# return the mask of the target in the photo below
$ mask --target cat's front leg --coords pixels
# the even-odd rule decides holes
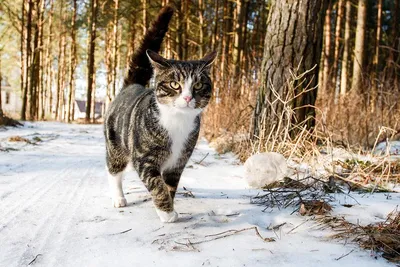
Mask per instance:
[[[173,199],[171,196],[167,185],[162,178],[160,173],[158,170],[151,168],[145,168],[140,172],[140,176],[143,182],[150,193],[152,197],[154,205],[155,205],[156,211],[161,221],[168,223],[175,222],[178,218],[178,213],[174,210],[173,203]]]
[[[173,200],[176,194],[177,189],[182,172],[182,168],[169,170],[164,171],[162,175],[164,180],[167,185],[170,195],[172,199]]]

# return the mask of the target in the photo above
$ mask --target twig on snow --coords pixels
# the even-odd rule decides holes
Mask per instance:
[[[41,254],[37,254],[32,261],[27,264],[30,265],[34,263],[40,255],[41,256],[43,255]]]
[[[265,242],[273,242],[276,240],[273,238],[266,238],[262,237],[258,230],[259,229],[255,226],[253,227],[245,228],[238,230],[233,230],[235,229],[225,231],[220,233],[208,235],[205,236],[205,238],[211,237],[215,237],[214,238],[202,240],[194,242],[191,242],[192,245],[194,245],[212,241],[215,240],[221,239],[227,237],[246,231],[250,230],[254,230],[257,236],[263,240]]]
[[[128,230],[124,230],[124,231],[112,234],[110,235],[115,235],[122,234],[126,233],[132,230],[133,229],[126,229]]]
[[[334,259],[337,261],[347,256],[353,252],[354,250],[353,248],[351,251],[337,258]]]
[[[196,162],[193,163],[200,165],[205,159],[205,157],[206,159],[209,154],[208,152],[200,161]]]

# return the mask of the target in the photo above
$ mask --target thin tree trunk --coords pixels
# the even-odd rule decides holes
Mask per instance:
[[[117,80],[117,73],[119,66],[118,53],[119,55],[119,43],[120,45],[119,38],[119,31],[118,33],[119,25],[119,19],[118,14],[119,6],[119,2],[118,0],[114,0],[115,2],[114,10],[113,27],[113,47],[112,54],[113,58],[112,71],[112,88],[111,92],[112,100],[114,99],[116,94]]]
[[[28,0],[27,22],[26,25],[26,43],[25,64],[25,72],[24,70],[25,76],[24,85],[22,95],[22,103],[21,116],[21,120],[26,120],[26,111],[30,109],[27,107],[28,101],[28,91],[29,85],[28,70],[30,69],[31,49],[31,36],[32,22],[33,4],[33,0]]]
[[[204,4],[203,0],[199,0],[199,8],[198,12],[199,18],[199,58],[202,58],[204,55],[204,13]]]
[[[2,50],[0,50],[0,120],[4,115],[2,107],[2,64],[1,66],[2,60]]]
[[[25,76],[26,78],[25,71],[26,71],[25,64],[25,6],[26,0],[22,0],[22,6],[21,25],[21,29],[20,48],[21,57],[20,60],[20,89],[22,94],[22,98],[24,95],[23,91],[24,93]],[[22,115],[21,118],[22,120]]]
[[[59,47],[58,60],[57,81],[55,114],[55,119],[58,120],[62,119],[62,112],[63,106],[62,108],[64,93],[63,95],[64,86],[63,88],[64,82],[64,78],[65,54],[66,39],[65,33],[66,35],[65,29],[66,28],[62,27],[60,35]],[[60,12],[60,17],[62,17],[62,20],[64,23],[65,19],[64,15],[61,16],[61,14],[63,14],[63,8],[61,8]]]
[[[69,93],[68,97],[67,114],[67,122],[69,122],[74,119],[73,109],[75,92],[75,71],[77,63],[76,57],[77,59],[76,40],[76,29],[75,24],[77,16],[77,0],[73,0],[73,12],[71,20],[71,40],[70,61],[70,65],[69,72],[70,76],[69,81]]]
[[[321,92],[328,94],[329,94],[328,90],[330,86],[329,82],[330,80],[330,76],[329,78],[331,63],[330,65],[331,53],[331,22],[332,4],[332,0],[330,0],[328,6],[325,16],[324,29],[324,45],[323,62],[323,66],[322,77],[320,78],[322,81],[321,88]]]
[[[234,73],[233,73],[235,81],[239,79],[241,55],[243,47],[242,48],[243,28],[242,24],[243,26],[245,16],[246,8],[246,2],[241,3],[242,1],[237,0],[236,2],[235,15],[236,16],[235,23],[234,38],[233,43],[232,60]],[[238,86],[238,90],[235,90],[240,93],[240,86]],[[237,98],[240,94],[236,94]]]
[[[336,28],[335,29],[335,38],[334,53],[333,72],[332,83],[334,87],[335,91],[334,99],[335,105],[338,101],[339,97],[340,85],[337,84],[337,78],[340,77],[338,69],[339,63],[340,42],[343,17],[344,7],[344,0],[339,0],[337,8]]]
[[[49,115],[50,117],[52,114],[52,89],[53,71],[52,64],[53,62],[50,55],[52,55],[52,44],[53,28],[54,0],[50,0],[50,8],[48,20],[49,20],[48,33],[46,48],[45,58],[46,62],[45,64],[46,72],[45,76],[46,78],[46,86],[44,95],[45,99],[45,111],[44,113]],[[41,118],[44,119],[44,116]]]
[[[142,0],[142,15],[143,31],[143,37],[147,31],[147,23],[148,25],[147,18],[147,0]]]
[[[364,43],[366,26],[366,22],[367,0],[360,0],[358,1],[357,24],[356,35],[354,53],[353,72],[351,89],[356,91],[361,92],[362,87],[362,83],[364,51]]]
[[[378,80],[379,74],[379,56],[380,48],[379,50],[381,36],[382,8],[382,0],[378,0],[377,7],[377,25],[376,29],[375,48],[375,52],[374,57],[372,62],[374,71],[372,83],[373,84],[372,88],[370,106],[371,112],[374,112],[378,96],[378,88],[379,84]]]
[[[346,6],[345,25],[344,46],[342,62],[341,80],[340,87],[340,95],[343,96],[346,94],[348,85],[347,86],[349,75],[349,70],[350,70],[349,66],[349,61],[350,39],[351,17],[351,0],[346,0]]]
[[[105,58],[106,78],[106,102],[107,108],[112,99],[113,99],[111,91],[112,91],[112,63],[112,51],[111,53],[112,47],[112,36],[110,32],[110,25],[108,25],[106,30],[105,37],[105,54],[104,58]]]
[[[90,2],[91,12],[89,18],[89,35],[88,60],[88,69],[87,90],[86,113],[86,117],[85,119],[88,124],[90,121],[92,98],[94,78],[95,54],[94,56],[95,50],[96,29],[97,19],[97,11],[98,9],[97,4],[97,0],[91,0]]]
[[[218,36],[219,16],[219,7],[218,0],[215,0],[214,8],[215,12],[215,16],[214,25],[213,33],[211,37],[211,50],[214,51],[216,50],[217,46],[216,44],[218,40]]]

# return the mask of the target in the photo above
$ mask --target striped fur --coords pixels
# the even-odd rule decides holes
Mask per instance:
[[[211,98],[212,90],[212,83],[209,77],[209,69],[215,57],[215,52],[197,61],[185,61],[167,60],[157,54],[172,14],[171,8],[164,8],[147,33],[139,49],[133,56],[128,74],[123,88],[116,98],[110,105],[105,117],[104,130],[106,142],[106,158],[109,175],[110,186],[113,196],[114,207],[121,207],[126,205],[126,201],[123,195],[121,179],[121,172],[131,163],[150,193],[161,220],[167,222],[174,222],[177,218],[177,214],[174,210],[173,201],[180,178],[186,164],[193,151],[199,135],[201,111],[205,108]],[[155,88],[146,89],[144,86],[155,70]],[[155,52],[147,50],[150,48],[156,50]],[[153,69],[148,69],[150,63]]]

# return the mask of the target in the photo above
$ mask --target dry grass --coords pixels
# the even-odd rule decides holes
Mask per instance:
[[[30,143],[32,142],[28,139],[20,136],[12,136],[8,138],[8,141],[11,142],[23,142]]]
[[[326,166],[327,176],[333,176],[353,184],[353,187],[360,187],[364,190],[368,185],[372,185],[372,191],[395,185],[400,183],[399,163],[392,160],[391,155],[387,152],[382,155],[373,154],[376,145],[383,141],[395,140],[400,137],[400,107],[397,103],[399,99],[398,95],[386,92],[382,89],[374,101],[367,101],[376,103],[375,108],[364,100],[369,98],[351,92],[345,96],[336,105],[331,94],[320,94],[315,107],[316,113],[316,122],[314,130],[310,132],[304,125],[293,125],[290,119],[293,115],[292,103],[301,95],[316,88],[305,89],[298,95],[288,94],[283,98],[272,88],[274,95],[282,108],[280,112],[275,112],[279,118],[279,123],[270,131],[260,130],[261,135],[250,139],[250,126],[255,100],[256,93],[260,85],[257,81],[255,84],[246,83],[242,85],[247,89],[242,90],[243,94],[238,98],[233,95],[235,82],[231,79],[227,81],[217,81],[215,86],[219,91],[218,98],[214,98],[208,109],[203,122],[202,133],[214,146],[219,153],[234,152],[243,162],[251,155],[262,152],[277,152],[285,156],[289,162],[305,163],[314,168],[320,165]],[[345,166],[333,158],[326,160],[339,146],[353,155],[349,160],[357,160],[363,156],[368,156],[371,160],[371,165],[365,165]],[[306,73],[298,74],[293,70],[292,77],[287,83],[290,92],[295,92],[296,85],[305,83],[304,77]],[[295,136],[291,135],[292,130],[298,132]],[[390,84],[382,83],[382,87]],[[321,158],[326,159],[322,164]],[[367,91],[371,89],[366,87]]]
[[[340,217],[336,217],[326,216],[318,219],[320,226],[325,227],[327,226],[331,228],[336,232],[332,237],[336,239],[345,239],[345,240],[358,243],[362,248],[371,250],[376,253],[381,253],[384,258],[392,262],[400,263],[400,214],[398,211],[394,211],[389,214],[384,222],[363,226],[351,223]]]

